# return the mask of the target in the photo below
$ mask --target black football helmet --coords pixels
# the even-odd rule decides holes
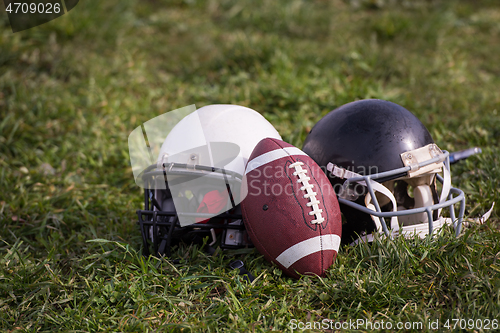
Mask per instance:
[[[252,109],[235,105],[210,105],[196,110],[194,106],[176,110],[155,118],[133,131],[129,137],[129,149],[132,167],[136,183],[144,188],[144,209],[137,211],[139,225],[142,236],[144,254],[165,255],[170,256],[171,247],[181,242],[190,243],[202,243],[207,236],[209,249],[217,244],[224,249],[234,249],[252,245],[244,227],[239,204],[246,194],[241,187],[246,163],[254,148],[261,139],[268,137],[282,139],[275,128],[261,115]]]
[[[369,241],[373,240],[374,232],[382,232],[391,237],[401,234],[408,236],[415,234],[424,237],[435,232],[444,225],[453,225],[457,235],[460,231],[465,207],[465,197],[461,190],[451,187],[448,152],[439,150],[425,126],[409,111],[400,105],[387,101],[370,99],[352,102],[335,109],[319,120],[307,136],[303,146],[303,151],[313,158],[324,170],[337,193],[344,218],[342,229],[342,243],[349,244],[363,239]],[[449,218],[442,217],[440,213],[444,207],[449,207]],[[460,203],[458,218],[455,218],[454,204]],[[385,222],[385,218],[390,218],[389,228]]]

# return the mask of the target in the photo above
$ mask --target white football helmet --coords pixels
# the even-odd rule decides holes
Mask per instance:
[[[149,246],[153,246],[153,253],[168,254],[172,243],[181,238],[186,241],[207,236],[211,236],[211,244],[215,243],[217,230],[224,229],[220,247],[239,247],[248,244],[238,204],[245,198],[245,187],[241,188],[241,183],[244,178],[246,164],[255,146],[264,138],[268,137],[282,139],[275,128],[259,113],[249,108],[236,105],[209,105],[196,110],[192,106],[177,110],[155,118],[144,124],[147,140],[143,139],[141,128],[137,128],[133,139],[129,139],[129,146],[146,145],[147,148],[134,148],[131,152],[131,160],[137,183],[145,188],[145,209],[138,212],[145,252],[149,254]],[[146,167],[144,162],[139,166],[141,152],[153,164]],[[166,130],[161,141],[162,128]]]

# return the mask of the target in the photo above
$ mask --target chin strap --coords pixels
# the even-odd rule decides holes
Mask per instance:
[[[402,235],[404,237],[408,238],[417,235],[422,239],[426,237],[429,233],[429,228],[427,223],[424,223],[416,225],[402,226],[398,233],[393,233],[392,236]],[[438,220],[433,221],[433,234],[438,233],[443,226],[448,225],[453,226],[453,220],[450,218],[439,217]],[[374,238],[374,233],[366,235],[361,236],[350,244],[348,244],[352,246],[360,243],[361,242],[373,242]],[[379,235],[382,239],[387,236],[383,233]]]
[[[400,232],[403,236],[407,237],[411,237],[416,234],[421,238],[425,238],[429,233],[429,228],[428,223],[420,223],[422,224],[411,225],[402,227]],[[432,235],[436,234],[443,226],[447,225],[454,226],[453,220],[451,218],[447,218],[439,216],[438,219],[433,221],[433,230]]]
[[[391,216],[390,231],[384,228],[385,222],[382,218],[370,215],[375,224],[377,233],[383,231],[382,237],[388,236],[395,237],[401,234],[406,237],[410,237],[416,234],[422,239],[429,234],[429,223],[424,223],[408,225],[400,227],[397,216]],[[397,206],[395,198],[392,192],[385,186],[371,179],[365,177],[363,180],[358,180],[355,182],[368,188],[368,192],[365,197],[365,206],[372,211],[381,211],[377,199],[372,197],[375,191],[379,192],[389,198],[393,206],[392,212],[397,212]],[[439,203],[445,202],[450,194],[451,184],[451,179],[450,175],[449,164],[444,163],[443,168],[443,186],[440,196]],[[358,177],[363,179],[363,176],[351,171],[339,167],[329,162],[326,169],[335,176],[342,179],[348,179]],[[433,222],[433,234],[439,231],[445,225],[450,225],[454,226],[453,218],[445,218],[440,216],[441,210],[439,208],[438,213],[439,218]],[[372,242],[374,238],[373,234],[362,236],[351,244],[356,244],[361,241]],[[348,200],[349,193],[347,188],[343,185],[342,192],[338,197]],[[371,191],[366,182],[368,181],[372,191]],[[354,200],[358,197],[355,195]]]
[[[451,186],[451,179],[449,167],[448,165],[444,164],[443,171],[443,185],[439,201],[439,203],[442,203],[447,200],[448,197],[450,192]]]
[[[439,201],[439,203],[442,203],[447,200],[448,197],[450,192],[451,186],[451,181],[450,168],[448,163],[443,163],[443,185]],[[443,209],[438,209],[438,218],[441,214],[441,210]]]
[[[465,227],[469,227],[475,224],[484,224],[488,220],[492,213],[495,205],[495,202],[493,202],[491,208],[484,214],[481,217],[477,218],[469,218],[464,221],[463,224]]]
[[[358,177],[363,177],[363,176],[354,172],[341,168],[337,166],[332,163],[328,163],[327,170],[337,177],[344,179],[348,179]],[[393,212],[397,212],[397,206],[395,198],[391,191],[381,184],[375,181],[368,179],[372,189],[383,194],[391,200],[393,207]],[[372,215],[371,216],[376,226],[377,232],[383,231],[389,234],[389,230],[384,230],[383,226],[384,222],[381,217],[376,217]],[[365,197],[365,203],[366,207],[374,211],[377,211],[378,202],[374,203],[371,203],[372,199],[370,193],[367,193]],[[391,216],[391,229],[390,233],[393,233],[395,237],[399,230],[399,225],[397,216]],[[355,181],[361,185],[367,187],[366,181]],[[340,196],[346,192],[346,189],[343,189],[343,192]]]
[[[239,275],[242,275],[244,280],[245,280],[250,283],[254,281],[253,280],[256,278],[244,267],[244,265],[243,261],[239,260],[235,260],[229,264],[229,267],[232,269],[239,269]]]
[[[372,180],[371,179],[373,189],[383,194],[388,197],[391,201],[393,205],[393,212],[397,212],[397,206],[395,198],[393,194],[384,186]],[[397,216],[391,216],[391,232],[397,234],[399,230],[399,225]],[[368,192],[365,197],[365,206],[373,211],[377,211],[375,205],[371,201],[371,196]],[[372,215],[371,216],[377,226],[377,231],[381,231],[381,224],[380,219],[382,219]]]

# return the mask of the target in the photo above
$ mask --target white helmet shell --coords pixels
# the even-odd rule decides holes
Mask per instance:
[[[281,139],[281,137],[274,127],[259,113],[249,108],[236,105],[210,105],[201,108],[185,117],[173,128],[165,140],[160,150],[157,163],[159,167],[165,163],[181,163],[221,167],[227,170],[243,175],[247,161],[258,142],[267,137]],[[231,162],[225,165],[221,165],[222,162],[232,158]]]
[[[137,184],[147,189],[154,190],[155,210],[164,210],[174,204],[181,227],[198,222],[203,218],[209,218],[236,207],[246,196],[246,187],[240,187],[245,181],[245,167],[254,148],[263,138],[282,139],[274,127],[259,113],[249,108],[236,105],[209,105],[196,110],[195,106],[191,105],[162,115],[145,122],[143,126],[135,129],[129,136],[129,148],[132,170]],[[144,181],[143,174],[155,172],[154,181]]]

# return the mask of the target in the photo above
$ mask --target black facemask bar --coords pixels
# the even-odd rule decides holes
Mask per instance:
[[[228,178],[241,180],[241,175],[227,170],[197,165],[193,166],[179,163],[168,163],[163,170],[158,170],[156,165],[152,165],[143,172],[142,178],[144,182],[144,210],[137,210],[139,227],[141,231],[144,255],[161,255],[171,256],[171,247],[181,241],[188,243],[202,243],[204,237],[209,237],[208,245],[215,245],[217,233],[221,233],[220,248],[225,249],[236,249],[246,246],[253,246],[249,240],[245,239],[242,245],[233,245],[225,243],[226,237],[232,238],[235,230],[241,232],[245,230],[239,206],[234,207],[234,197],[228,184],[227,188],[233,209],[215,216],[205,213],[190,213],[176,212],[175,208],[163,210],[156,197],[154,186],[156,176],[166,180],[166,173],[182,176],[189,176],[194,170],[221,173],[224,179]],[[201,219],[209,219],[201,223],[197,223],[186,226],[180,226],[179,219],[180,215]],[[166,189],[160,191],[169,191],[167,182],[165,182]]]

